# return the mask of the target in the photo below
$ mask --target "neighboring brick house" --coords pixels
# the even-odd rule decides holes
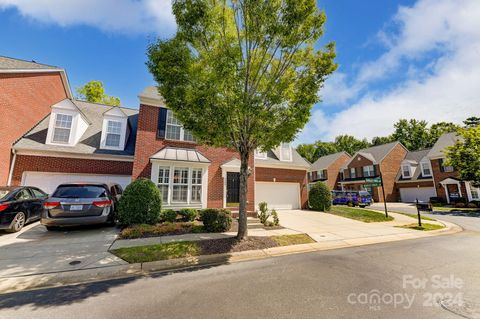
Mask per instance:
[[[5,57],[0,56],[0,167],[0,185],[4,185],[8,184],[10,168],[13,157],[11,152],[12,144],[33,126],[50,113],[50,107],[54,104],[66,98],[72,98],[66,74],[64,70],[58,67]]]
[[[181,124],[167,107],[155,87],[151,86],[146,88],[139,96],[140,105],[136,149],[132,178],[144,177],[151,178],[162,190],[164,206],[173,208],[192,207],[212,207],[217,208],[228,207],[236,210],[239,200],[239,177],[240,161],[236,151],[223,148],[215,148],[197,144],[191,133],[183,128]],[[251,174],[248,181],[247,210],[253,212],[260,201],[266,201],[271,208],[294,208],[307,207],[306,173],[309,165],[289,144],[282,144],[279,148],[265,153],[255,152],[250,159]]]
[[[341,189],[339,184],[341,175],[340,173],[345,165],[350,161],[351,157],[347,152],[338,152],[338,153],[327,155],[321,157],[312,164],[309,171],[309,183],[314,183],[320,181],[324,182],[331,190],[337,189]]]
[[[446,133],[441,136],[430,151],[427,156],[431,163],[434,186],[436,190],[437,196],[441,198],[448,203],[454,203],[460,200],[475,201],[480,201],[480,189],[472,186],[470,182],[462,181],[459,177],[459,172],[453,167],[445,165],[446,157],[445,152],[446,148],[454,145],[459,138],[455,133]]]
[[[383,180],[386,201],[397,201],[398,197],[398,191],[395,186],[395,182],[400,165],[409,151],[399,142],[393,142],[386,144],[363,149],[354,154],[350,160],[343,168],[343,173],[341,177],[340,185],[343,190],[366,190],[370,192],[374,200],[378,202],[383,201],[382,187],[366,187],[365,185],[369,184],[366,179],[382,178]]]
[[[138,111],[131,109],[84,102],[70,99],[65,99],[51,106],[49,115],[45,117],[19,139],[13,146],[14,157],[11,184],[37,186],[49,193],[53,192],[58,184],[66,182],[115,182],[125,186],[131,181],[135,146]]]
[[[432,168],[428,155],[431,149],[426,149],[417,151],[409,152],[401,163],[396,180],[396,186],[398,190],[400,202],[414,202],[417,200],[424,202],[428,202],[430,198],[436,196],[436,191],[434,186]]]

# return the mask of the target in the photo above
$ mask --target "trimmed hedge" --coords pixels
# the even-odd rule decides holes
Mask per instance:
[[[120,225],[129,226],[135,224],[148,224],[152,225],[157,223],[160,218],[161,207],[162,203],[161,196],[159,189],[151,180],[145,178],[141,178],[134,181],[126,187],[119,202],[118,209],[118,217]]]
[[[172,223],[176,221],[177,213],[177,212],[171,209],[166,209],[161,211],[161,217],[160,219],[164,222],[170,222]]]
[[[312,187],[309,192],[309,204],[311,209],[321,211],[329,211],[331,207],[332,200],[331,192],[325,183],[321,182],[316,182]]]
[[[224,209],[218,209],[208,208],[200,211],[200,218],[204,225],[204,229],[208,232],[222,232],[227,231],[230,229],[232,222],[231,211]]]
[[[185,209],[181,209],[178,213],[181,217],[182,215],[182,220],[186,222],[190,221],[194,221],[196,219],[197,215],[198,214],[196,209],[190,208],[183,208]]]

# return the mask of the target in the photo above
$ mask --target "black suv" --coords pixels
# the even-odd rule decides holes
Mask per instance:
[[[49,231],[60,226],[74,226],[106,223],[111,225],[115,224],[117,203],[120,198],[123,191],[120,185],[116,184],[88,183],[70,183],[59,185],[49,199],[44,202],[44,209],[41,220],[41,224],[46,226]]]
[[[46,193],[39,189],[34,187],[0,187],[0,228],[9,232],[16,232],[22,229],[27,223],[40,219],[43,208],[43,203],[48,196]]]

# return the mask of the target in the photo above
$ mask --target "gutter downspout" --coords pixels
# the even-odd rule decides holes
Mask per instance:
[[[13,154],[13,156],[10,168],[7,184],[7,186],[11,186],[11,183],[13,175],[14,168],[16,160],[16,154],[15,150],[12,150]]]

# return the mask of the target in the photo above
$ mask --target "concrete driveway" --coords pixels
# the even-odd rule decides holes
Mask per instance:
[[[296,210],[286,210],[282,211],[278,211],[281,225],[287,228],[306,233],[311,237],[318,242],[341,240],[339,241],[348,241],[354,239],[378,237],[379,236],[395,236],[407,238],[413,238],[412,236],[419,235],[419,231],[395,227],[396,226],[404,225],[414,223],[415,219],[399,214],[391,214],[395,219],[395,221],[375,223],[366,223],[321,212]]]
[[[11,277],[83,269],[95,268],[126,264],[123,260],[108,253],[108,249],[114,241],[118,231],[113,227],[93,227],[54,231],[48,231],[37,222],[27,226],[21,231],[17,233],[0,233],[0,279]]]

